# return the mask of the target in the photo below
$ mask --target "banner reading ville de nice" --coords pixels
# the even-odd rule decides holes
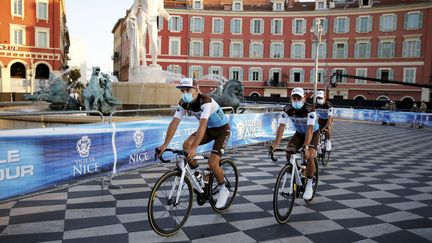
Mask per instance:
[[[0,200],[4,200],[67,183],[97,175],[101,175],[133,169],[154,164],[154,149],[163,143],[165,137],[165,133],[171,118],[161,118],[163,119],[107,124],[96,124],[51,128],[0,131]],[[231,128],[231,135],[227,148],[273,140],[277,129],[280,113],[267,113],[265,114],[237,114],[228,116]],[[170,145],[171,148],[180,149],[184,140],[197,129],[198,123],[194,117],[190,119],[183,119]],[[288,125],[285,131],[285,136],[291,136],[294,132],[293,125]],[[198,152],[210,151],[213,143],[199,147]]]

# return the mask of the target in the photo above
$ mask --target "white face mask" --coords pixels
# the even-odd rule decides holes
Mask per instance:
[[[323,99],[317,99],[317,103],[321,105],[323,105],[325,102],[325,100]]]

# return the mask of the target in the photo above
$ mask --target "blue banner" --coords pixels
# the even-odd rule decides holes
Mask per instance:
[[[91,176],[133,169],[154,164],[154,149],[162,144],[165,138],[165,132],[172,118],[160,118],[162,119],[108,124],[94,124],[56,128],[52,128],[0,131],[0,200],[26,194]],[[228,116],[231,129],[231,136],[227,148],[274,140],[279,123],[280,113],[267,113],[265,114],[237,114]],[[170,144],[170,148],[181,149],[183,141],[197,129],[198,121],[194,118],[184,118]],[[199,153],[211,150],[213,142],[197,148]],[[288,124],[284,136],[291,136],[295,131],[292,124]]]
[[[410,112],[401,112],[382,110],[360,109],[340,108],[336,108],[334,114],[334,118],[339,118],[352,120],[371,121],[377,122],[396,123],[413,124],[425,126],[432,127],[432,114],[428,113]]]
[[[90,175],[98,174],[112,170],[113,153],[111,144],[112,136],[112,130],[110,125],[100,124],[96,126],[79,126],[59,128],[30,129],[24,130],[9,130],[0,132],[0,199],[4,199],[9,197],[27,193],[59,184],[72,180],[86,177]]]

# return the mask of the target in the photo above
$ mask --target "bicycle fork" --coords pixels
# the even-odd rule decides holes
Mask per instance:
[[[176,195],[176,199],[174,204],[172,205],[174,206],[178,205],[179,201],[183,188],[185,177],[188,175],[189,178],[192,183],[194,188],[198,190],[199,193],[204,193],[203,189],[200,186],[193,176],[189,168],[185,167],[184,164],[180,165],[181,173],[180,179],[179,177],[175,177],[175,179],[169,194],[168,199],[170,202],[175,192],[175,189],[178,188]]]

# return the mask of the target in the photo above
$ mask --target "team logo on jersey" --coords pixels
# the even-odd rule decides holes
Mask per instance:
[[[143,144],[144,138],[144,133],[140,130],[135,130],[133,137],[135,144],[136,148],[140,148]]]
[[[84,136],[79,139],[76,145],[76,149],[79,154],[82,158],[88,157],[90,152],[91,143],[91,139],[87,136]]]

